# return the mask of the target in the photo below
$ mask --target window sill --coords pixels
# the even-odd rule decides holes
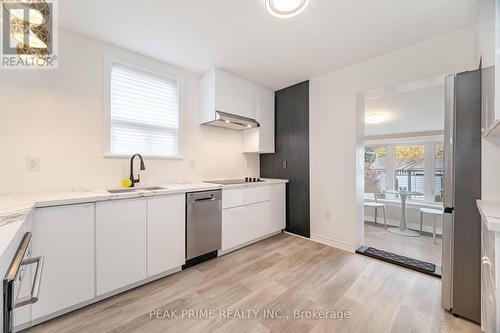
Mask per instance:
[[[443,207],[443,203],[439,202],[431,202],[411,200],[406,202],[406,207],[408,208],[412,208],[417,209],[421,208],[442,209]],[[385,199],[379,198],[376,202],[385,204],[389,206],[401,207],[401,201],[398,199]],[[369,198],[365,197],[363,202],[375,202],[374,198]]]
[[[169,156],[149,155],[142,155],[143,158],[147,159],[151,159],[170,160],[181,160],[184,158],[181,156]],[[105,153],[103,156],[106,158],[119,158],[130,159],[132,155],[124,154],[119,154]]]

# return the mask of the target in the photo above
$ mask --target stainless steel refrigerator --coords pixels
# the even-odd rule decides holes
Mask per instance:
[[[445,145],[444,168],[445,187],[442,250],[442,306],[454,314],[476,322],[480,322],[480,282],[481,220],[475,201],[481,197],[481,72],[477,70],[448,76],[445,83],[446,88],[445,97]]]

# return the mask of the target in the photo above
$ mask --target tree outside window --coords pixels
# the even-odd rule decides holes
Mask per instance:
[[[439,202],[443,202],[444,192],[444,145],[441,143],[435,145],[435,158],[434,171],[435,169],[434,176],[434,195],[435,201]]]
[[[386,146],[372,146],[365,148],[365,192],[369,193],[372,192],[380,192],[386,189]]]
[[[424,145],[419,144],[417,145],[404,145],[396,146],[395,155],[396,160],[395,185],[395,190],[397,190],[401,187],[405,188],[409,191],[422,193],[421,195],[413,196],[413,198],[423,199],[424,197],[425,176],[424,171]]]

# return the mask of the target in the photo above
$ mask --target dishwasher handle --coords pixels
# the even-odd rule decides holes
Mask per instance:
[[[205,198],[195,199],[195,202],[208,201],[215,201],[215,197],[209,197]]]
[[[217,191],[208,191],[196,192],[188,193],[187,196],[187,204],[195,204],[204,202],[215,201],[219,201],[222,199],[222,195],[220,190],[215,190]]]

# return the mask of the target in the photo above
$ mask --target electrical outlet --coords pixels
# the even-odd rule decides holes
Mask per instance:
[[[191,170],[195,170],[196,168],[196,161],[192,160],[190,162],[190,168]]]
[[[332,212],[330,210],[326,210],[325,213],[325,219],[327,220],[331,220],[332,218]]]
[[[29,157],[26,159],[26,163],[27,171],[30,172],[39,172],[40,170],[40,158],[36,157]]]

